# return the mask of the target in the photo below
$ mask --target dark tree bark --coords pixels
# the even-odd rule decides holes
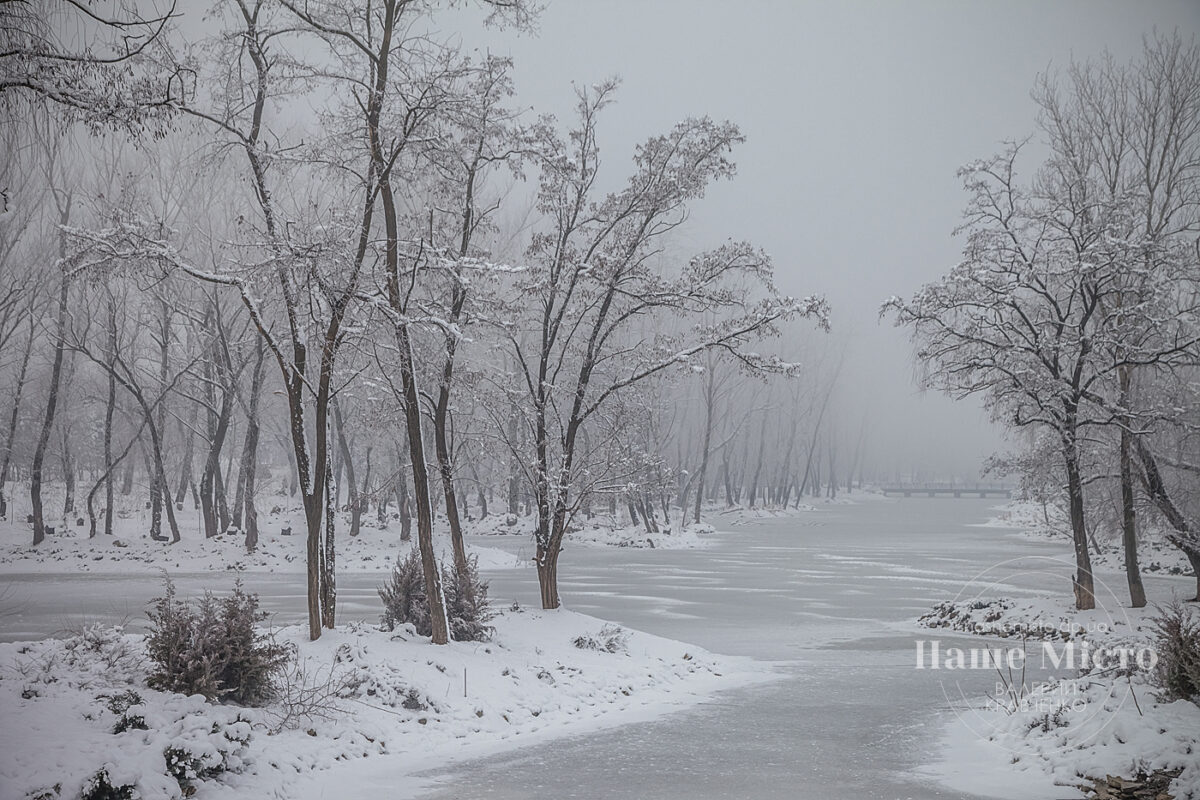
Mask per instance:
[[[195,437],[193,430],[196,424],[197,410],[196,404],[191,404],[190,422],[186,425],[180,425],[184,444],[184,449],[178,485],[175,495],[175,503],[180,509],[189,489],[192,489],[194,502],[197,508],[199,504],[199,497],[194,485],[193,474],[194,443]]]
[[[42,491],[43,470],[46,452],[57,409],[64,356],[65,332],[70,282],[68,274],[64,271],[61,277],[56,323],[54,356],[43,419],[33,458],[30,475],[32,512],[34,520],[33,545],[39,545],[45,538],[45,523],[43,514]],[[69,220],[70,203],[69,198],[61,217],[61,223],[65,225]],[[65,256],[65,241],[60,246],[60,258]]]
[[[115,304],[110,297],[107,316],[108,342],[107,362],[108,366],[106,403],[103,436],[104,476],[103,481],[105,494],[104,533],[109,536],[113,535],[113,514],[114,496],[113,473],[115,466],[112,449],[113,423],[116,402],[115,357],[118,344],[117,339],[117,325]],[[92,513],[92,498],[95,488],[88,495],[88,508],[91,521],[90,535],[95,537],[95,519]]]
[[[412,521],[407,478],[405,466],[402,462],[399,445],[397,447],[397,470],[396,485],[397,505],[401,528],[400,541],[409,541],[411,537],[411,525]]]
[[[1068,406],[1067,413],[1068,421],[1062,436],[1062,451],[1066,470],[1069,513],[1072,529],[1073,544],[1076,558],[1076,572],[1072,580],[1077,610],[1095,609],[1094,584],[1087,535],[1083,493],[1083,484],[1079,464],[1079,456],[1074,427],[1070,421],[1074,419],[1073,410]]]
[[[17,379],[14,389],[14,397],[6,437],[3,457],[0,461],[0,516],[8,516],[8,501],[5,492],[11,464],[11,456],[16,434],[20,408],[27,379],[29,362],[33,348],[37,327],[31,317],[25,346],[23,350]]]
[[[709,461],[715,401],[715,385],[711,359],[706,373],[705,380],[705,411],[704,434],[701,447],[701,459],[696,478],[697,491],[692,522],[699,524],[701,520],[701,512],[704,496],[704,490],[706,474]]]
[[[1184,553],[1192,567],[1196,582],[1196,596],[1192,598],[1192,602],[1200,602],[1200,539],[1194,526],[1175,504],[1171,497],[1154,456],[1150,449],[1140,437],[1136,437],[1134,442],[1142,468],[1140,476],[1143,488],[1175,532],[1167,536],[1168,540]]]
[[[766,435],[767,411],[764,409],[762,420],[760,427],[760,438],[755,467],[748,489],[748,504],[749,508],[754,509],[757,497],[757,492],[763,464],[766,447]]]
[[[63,425],[62,430],[62,437],[60,458],[65,487],[63,511],[64,519],[70,516],[75,510],[75,491],[76,485],[75,462],[71,448],[72,432],[69,425]]]
[[[260,338],[256,343],[256,357],[252,373],[250,392],[247,404],[247,426],[239,475],[245,475],[241,481],[243,494],[242,510],[244,514],[245,532],[245,545],[248,551],[252,552],[256,549],[259,537],[256,502],[257,486],[257,460],[260,431],[259,412],[260,398],[264,376],[265,348]]]
[[[200,485],[200,501],[206,539],[220,534],[216,492],[221,453],[228,428],[232,407],[232,398],[229,392],[223,392],[219,405],[216,396],[216,370],[211,360],[205,363],[204,371],[206,388],[205,393],[208,405],[207,418],[207,427],[209,443],[208,453],[202,471]]]
[[[1130,594],[1131,606],[1135,608],[1145,607],[1147,599],[1141,576],[1138,562],[1136,512],[1134,498],[1131,433],[1129,429],[1130,419],[1126,416],[1120,420],[1120,469],[1122,524],[1122,535],[1127,582]],[[1127,408],[1130,391],[1130,370],[1126,367],[1119,370],[1119,377],[1123,408]]]
[[[359,490],[356,480],[352,453],[346,436],[343,416],[340,408],[340,404],[335,398],[332,403],[334,426],[342,461],[345,468],[348,497],[347,501],[351,515],[351,524],[349,534],[352,537],[358,536],[361,528],[361,506]]]

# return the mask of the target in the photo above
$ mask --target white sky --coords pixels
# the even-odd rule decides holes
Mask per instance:
[[[1029,94],[1038,72],[1110,50],[1124,61],[1138,54],[1143,35],[1155,29],[1200,33],[1200,1],[1184,2],[832,2],[680,0],[550,0],[535,38],[504,32],[465,35],[465,41],[515,58],[518,98],[540,111],[570,117],[573,82],[591,83],[619,74],[624,85],[602,124],[601,153],[621,180],[634,144],[691,114],[732,119],[749,139],[736,153],[739,177],[714,189],[696,208],[686,235],[698,250],[729,237],[751,239],[774,256],[781,290],[794,294],[824,293],[833,304],[836,335],[850,338],[850,356],[844,374],[843,425],[854,425],[869,411],[875,459],[881,467],[974,475],[981,460],[1001,442],[976,405],[916,393],[908,342],[888,323],[876,323],[878,304],[890,294],[906,294],[946,271],[958,259],[960,244],[951,237],[965,198],[954,172],[963,162],[997,152],[1003,140],[1034,134],[1035,109]]]

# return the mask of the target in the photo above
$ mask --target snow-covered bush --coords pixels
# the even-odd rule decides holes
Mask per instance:
[[[129,730],[147,730],[145,719],[141,712],[143,700],[140,694],[132,690],[127,690],[107,697],[107,709],[118,717],[113,729],[113,733],[122,733]]]
[[[1162,609],[1153,622],[1156,632],[1156,646],[1158,658],[1156,681],[1162,690],[1164,700],[1189,700],[1200,705],[1200,615],[1177,601]]]
[[[259,610],[257,595],[245,593],[239,580],[229,597],[218,598],[208,592],[195,605],[177,600],[173,584],[167,580],[165,596],[155,599],[149,616],[153,627],[145,639],[148,654],[155,667],[146,680],[151,688],[188,694],[200,694],[210,700],[223,700],[246,706],[261,705],[275,696],[277,675],[289,659],[290,650],[256,627],[268,616]]]
[[[606,624],[595,635],[587,634],[576,637],[573,641],[574,646],[578,648],[612,653],[623,652],[627,650],[628,633],[618,625]]]
[[[163,751],[167,771],[178,783],[185,796],[190,795],[199,781],[211,780],[226,772],[240,772],[243,766],[243,756],[251,738],[249,722],[238,715],[232,720],[213,722],[208,736],[178,736]]]
[[[337,663],[343,671],[341,696],[349,698],[369,698],[371,703],[393,708],[401,707],[411,711],[424,711],[434,706],[432,701],[422,695],[420,691],[411,685],[411,674],[403,666],[384,659],[372,658],[367,644],[361,641],[354,644],[345,643],[339,647],[336,656]],[[410,622],[403,626],[415,633]]]
[[[109,626],[90,625],[61,640],[46,640],[35,646],[28,646],[18,651],[13,667],[27,682],[24,690],[31,696],[41,695],[39,684],[53,684],[63,680],[80,689],[99,687],[109,688],[115,684],[134,684],[140,682],[144,673],[145,654],[138,637],[125,634],[121,629]]]
[[[487,641],[494,629],[486,623],[494,616],[487,602],[488,584],[479,577],[476,558],[471,557],[464,575],[449,566],[443,566],[442,579],[451,636],[455,641]],[[429,607],[426,599],[423,568],[418,550],[415,545],[407,554],[398,557],[389,580],[377,590],[385,608],[381,622],[387,631],[394,630],[397,625],[411,624],[420,636],[429,636],[432,632]]]
[[[384,628],[390,631],[395,629],[397,625],[412,624],[420,635],[431,635],[430,614],[426,600],[422,562],[415,546],[404,555],[399,556],[387,583],[379,587],[378,592],[384,606],[382,621]]]
[[[443,569],[443,580],[446,596],[446,607],[452,639],[456,641],[488,641],[495,629],[487,623],[495,616],[487,601],[488,584],[479,577],[476,556],[468,558],[467,570],[462,575],[455,569]]]
[[[99,770],[85,785],[80,796],[82,800],[133,800],[137,797],[136,786],[129,784],[113,784],[106,766]]]

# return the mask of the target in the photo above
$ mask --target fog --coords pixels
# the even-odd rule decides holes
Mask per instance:
[[[739,168],[735,180],[718,184],[694,208],[689,226],[678,234],[680,251],[698,250],[730,237],[750,239],[774,256],[780,290],[797,295],[823,293],[833,306],[831,345],[847,352],[839,390],[843,426],[869,420],[871,466],[878,471],[977,478],[981,460],[1006,444],[977,401],[956,401],[917,389],[908,334],[877,318],[880,303],[892,294],[905,295],[945,272],[959,258],[961,243],[952,236],[966,199],[955,171],[966,162],[996,153],[1004,142],[1034,136],[1037,108],[1029,95],[1038,74],[1110,52],[1119,61],[1130,61],[1153,30],[1200,32],[1200,3],[1020,2],[988,4],[951,2],[746,2],[614,0],[600,3],[550,3],[543,11],[536,37],[495,30],[475,46],[514,58],[518,97],[536,110],[568,118],[575,102],[572,87],[617,75],[623,80],[615,109],[601,121],[602,156],[621,168],[636,144],[691,114],[731,119],[748,139],[734,154]]]

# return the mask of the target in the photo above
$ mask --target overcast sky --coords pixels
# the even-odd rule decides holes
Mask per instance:
[[[535,38],[508,33],[466,34],[466,42],[514,57],[520,102],[568,119],[573,101],[571,82],[591,83],[619,74],[624,85],[601,126],[602,155],[621,178],[634,144],[692,114],[732,119],[748,138],[735,155],[740,171],[735,181],[715,188],[695,209],[686,236],[697,250],[729,237],[751,239],[774,255],[781,289],[792,294],[824,293],[833,305],[836,334],[850,342],[841,409],[844,425],[856,425],[867,410],[879,465],[974,477],[981,459],[1003,444],[977,405],[918,393],[912,378],[911,348],[902,332],[876,320],[878,306],[889,294],[907,294],[954,265],[962,244],[951,236],[966,198],[954,173],[963,162],[997,152],[1003,141],[1034,134],[1035,107],[1029,96],[1037,73],[1109,50],[1124,61],[1139,53],[1143,35],[1155,29],[1200,34],[1200,0],[1181,2],[815,2],[699,0],[550,0]]]

